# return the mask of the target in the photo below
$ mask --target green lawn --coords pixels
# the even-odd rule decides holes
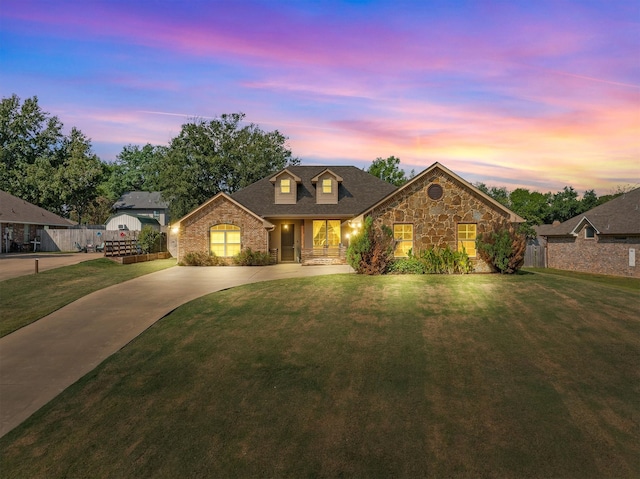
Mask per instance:
[[[3,477],[227,477],[383,477],[635,478],[640,476],[640,293],[627,288],[555,275],[525,274],[514,276],[486,275],[373,277],[341,275],[253,284],[209,295],[179,308],[0,440],[0,468]]]
[[[153,261],[128,265],[120,265],[108,259],[96,259],[69,266],[48,270],[35,275],[28,275],[10,279],[0,282],[0,303],[2,307],[2,314],[0,318],[0,338],[90,293],[106,287],[132,279],[139,276],[175,266],[175,259]]]

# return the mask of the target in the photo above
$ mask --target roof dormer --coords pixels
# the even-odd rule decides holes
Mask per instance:
[[[275,200],[275,204],[296,204],[297,196],[297,185],[302,181],[301,178],[290,172],[289,170],[285,169],[270,179],[270,182],[274,184]]]
[[[338,204],[338,193],[339,185],[343,180],[343,178],[328,169],[311,179],[316,188],[316,204]]]

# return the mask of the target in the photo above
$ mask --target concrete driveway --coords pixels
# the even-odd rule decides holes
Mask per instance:
[[[182,304],[209,293],[244,284],[269,280],[353,272],[349,266],[301,266],[296,263],[262,267],[174,267],[137,278],[93,293],[15,332],[0,339],[0,437],[10,431],[69,386],[128,343],[161,318]]]
[[[38,268],[41,272],[51,269],[76,264],[80,262],[86,261],[103,257],[103,253],[11,253],[7,254],[0,254],[0,281],[15,277],[33,274],[35,270],[35,260],[38,259]]]

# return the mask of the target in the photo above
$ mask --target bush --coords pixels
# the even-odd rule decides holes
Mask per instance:
[[[473,268],[470,260],[466,251],[453,251],[447,245],[445,248],[433,247],[423,251],[416,257],[410,250],[409,257],[395,260],[389,269],[390,272],[400,274],[466,274],[471,272]]]
[[[207,252],[199,251],[197,252],[186,252],[182,260],[179,264],[183,266],[207,266],[226,265],[225,259],[217,257],[215,254]]]
[[[239,253],[233,257],[233,263],[237,265],[244,266],[264,266],[272,264],[272,259],[271,255],[267,252],[256,251],[252,251],[251,248],[246,248]]]
[[[524,263],[524,258],[526,247],[526,237],[517,231],[513,224],[505,223],[497,224],[493,232],[483,233],[477,236],[476,243],[477,249],[480,257],[496,270],[502,274],[512,274],[518,271]]]
[[[162,233],[156,230],[150,226],[146,225],[142,229],[138,237],[138,244],[143,253],[153,253],[160,252],[162,248],[161,243],[162,237]]]
[[[395,247],[395,243],[391,229],[384,225],[379,229],[373,227],[373,221],[371,217],[367,217],[364,222],[364,226],[361,232],[353,237],[347,250],[347,262],[357,273],[371,275],[384,274],[387,270],[393,261],[393,255]]]
[[[414,257],[409,257],[407,258],[400,258],[393,261],[389,268],[389,273],[394,274],[426,274],[425,264],[418,258]]]

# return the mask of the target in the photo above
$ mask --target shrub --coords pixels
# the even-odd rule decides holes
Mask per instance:
[[[146,225],[142,229],[138,237],[138,244],[143,253],[153,253],[161,251],[162,247],[161,248],[162,233],[156,230],[150,226]]]
[[[437,247],[432,247],[420,252],[417,257],[410,250],[409,257],[395,260],[389,269],[391,273],[404,274],[466,274],[472,271],[472,265],[470,260],[466,251],[453,251],[447,246],[443,248]]]
[[[217,257],[215,254],[207,252],[198,251],[196,252],[186,252],[182,260],[179,264],[183,266],[207,266],[226,265],[225,259]]]
[[[407,258],[400,258],[393,261],[389,268],[389,273],[396,274],[426,274],[425,265],[419,258],[413,257],[409,257]]]
[[[272,263],[272,257],[268,252],[254,251],[250,248],[246,248],[239,253],[233,257],[234,264],[242,266],[263,266],[268,265]]]
[[[379,229],[373,227],[373,221],[371,217],[367,217],[364,222],[364,226],[361,232],[353,237],[347,250],[347,262],[357,273],[371,275],[384,274],[390,266],[393,261],[393,255],[395,243],[391,229],[384,225]]]
[[[476,240],[476,244],[479,256],[496,270],[502,274],[512,274],[518,271],[523,265],[526,246],[526,237],[518,232],[516,228],[513,224],[505,223],[501,223],[495,226],[494,231],[479,234]]]

